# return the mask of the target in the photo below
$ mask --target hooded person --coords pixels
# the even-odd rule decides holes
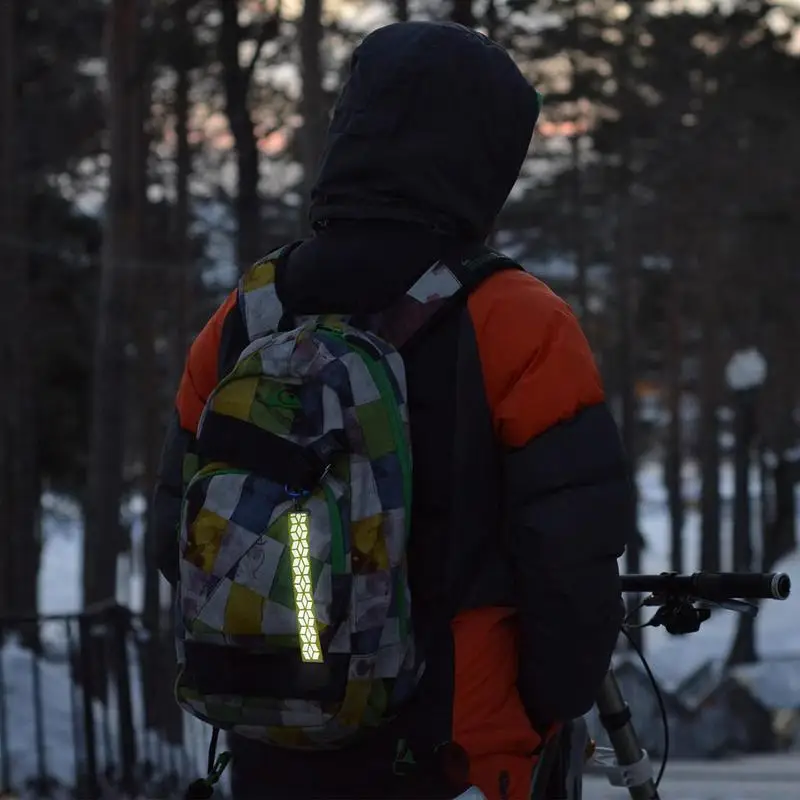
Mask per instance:
[[[405,361],[414,474],[411,535],[407,553],[414,625],[426,648],[426,669],[413,698],[397,717],[359,744],[336,752],[299,752],[236,739],[233,782],[235,798],[453,798],[460,782],[477,785],[490,800],[521,800],[530,796],[531,776],[547,730],[589,711],[609,663],[623,617],[618,562],[632,527],[633,492],[623,450],[590,349],[570,308],[542,283],[522,270],[501,270],[484,280]],[[283,307],[298,315],[333,313],[368,315],[392,306],[433,263],[485,242],[527,156],[539,110],[539,98],[504,49],[477,32],[451,23],[409,22],[389,25],[368,35],[352,54],[349,76],[335,108],[309,209],[314,235],[293,247],[278,268],[274,284]],[[238,291],[232,292],[195,340],[188,356],[164,450],[154,506],[164,574],[173,585],[178,578],[175,532],[181,505],[181,463],[192,444],[207,398],[249,343]],[[441,626],[441,609],[454,610]]]

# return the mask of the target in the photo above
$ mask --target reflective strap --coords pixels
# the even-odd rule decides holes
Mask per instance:
[[[309,529],[310,513],[299,509],[288,513],[289,543],[296,612],[298,623],[298,632],[301,648],[301,655],[303,662],[319,662],[323,660],[316,622],[309,546]]]

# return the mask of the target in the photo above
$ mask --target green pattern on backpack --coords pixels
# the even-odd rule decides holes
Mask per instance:
[[[333,702],[314,699],[202,694],[185,679],[192,671],[185,668],[176,685],[179,702],[189,712],[214,725],[277,744],[294,747],[340,746],[364,729],[381,723],[414,689],[420,673],[412,631],[405,555],[410,520],[411,463],[403,363],[396,350],[378,337],[350,327],[344,319],[306,319],[290,333],[273,333],[280,311],[275,302],[273,261],[258,264],[241,280],[239,300],[255,339],[208,399],[197,436],[213,417],[229,417],[304,448],[334,434],[344,439],[318,485],[302,498],[292,498],[282,485],[236,465],[212,462],[197,470],[186,487],[180,533],[179,640],[263,653],[287,651],[311,654],[310,661],[346,658],[345,682],[340,699]],[[291,528],[305,528],[306,541],[294,545]],[[313,606],[311,628],[303,624],[308,599]],[[298,671],[313,670],[315,663],[298,663]],[[336,618],[336,608],[345,608],[344,617]]]

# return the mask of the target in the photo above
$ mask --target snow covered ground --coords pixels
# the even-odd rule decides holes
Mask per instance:
[[[777,755],[745,758],[720,762],[707,762],[673,763],[668,768],[660,790],[661,800],[790,800],[797,797],[800,786],[800,756]],[[592,777],[584,781],[584,800],[625,800],[625,793],[611,786],[602,778]]]
[[[67,636],[64,621],[45,622],[41,629],[48,658],[38,660],[43,700],[43,759],[39,764],[36,745],[37,726],[33,713],[35,662],[30,653],[12,640],[0,652],[0,680],[6,688],[4,700],[8,732],[9,776],[11,787],[19,787],[39,774],[45,774],[62,785],[73,786],[76,778],[75,754],[81,747],[81,696],[71,681],[66,655]],[[82,525],[79,509],[71,501],[45,495],[43,523],[44,548],[38,586],[39,610],[42,615],[70,614],[80,610]],[[211,729],[192,718],[185,717],[186,752],[177,752],[150,734],[144,735],[137,659],[131,650],[131,688],[137,751],[141,761],[150,760],[166,771],[177,768],[184,773],[204,774]],[[134,565],[141,562],[142,532],[140,515],[144,506],[134,501],[127,511],[132,521],[133,559],[120,558],[117,601],[135,610],[142,610],[143,582]],[[117,762],[116,711],[112,700],[107,709],[95,703],[94,714],[97,734],[99,769]],[[0,784],[3,778],[2,750],[0,750]],[[170,595],[165,585],[165,599]],[[0,743],[4,737],[0,726]]]
[[[743,761],[741,766],[728,761],[721,765],[672,765],[665,779],[665,796],[690,800],[746,800],[796,797],[800,779],[800,756],[787,756],[768,762]],[[45,545],[39,583],[39,604],[41,613],[64,613],[80,610],[80,584],[81,519],[76,508],[67,502],[48,496],[44,521]],[[698,634],[674,639],[661,629],[645,630],[647,657],[658,679],[668,686],[675,685],[708,659],[724,657],[732,640],[736,619],[734,614],[717,614]],[[34,675],[30,655],[12,642],[0,654],[6,688],[6,718],[13,721],[8,738],[12,782],[17,786],[37,773],[31,700]],[[67,664],[42,662],[40,675],[44,693],[45,772],[65,784],[74,783],[72,693]],[[669,567],[669,523],[665,509],[665,493],[658,464],[647,464],[640,471],[641,508],[640,523],[647,542],[642,571],[659,572]],[[758,624],[758,648],[765,657],[800,655],[800,627],[797,623],[798,605],[795,597],[786,602],[764,603]],[[685,534],[686,571],[697,569],[699,550],[699,515],[694,509],[699,490],[697,476],[690,464],[685,473],[685,492],[689,506]],[[140,563],[141,527],[136,521],[133,526],[134,557],[121,563],[118,599],[136,610],[141,607],[142,583],[135,564]],[[204,762],[209,729],[187,718],[188,758],[199,770]],[[620,793],[596,778],[587,780],[586,797],[592,800],[620,797]],[[800,586],[800,554],[794,555],[778,566]],[[774,776],[774,792],[747,778],[765,772]],[[725,468],[722,473],[723,496],[732,496],[732,474]],[[55,645],[59,643],[59,629],[51,626],[43,633]],[[794,682],[794,693],[800,708],[800,675]],[[730,545],[730,526],[728,520],[722,538]],[[130,510],[133,519],[141,509],[134,504]],[[731,555],[724,553],[723,569]],[[145,752],[145,743],[140,740],[140,752]]]

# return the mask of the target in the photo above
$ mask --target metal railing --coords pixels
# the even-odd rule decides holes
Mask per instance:
[[[153,643],[137,615],[113,602],[72,614],[0,616],[0,642],[8,645],[0,650],[0,795],[46,797],[64,788],[83,800],[98,800],[109,797],[176,797],[182,784],[192,773],[179,731],[168,744],[164,731],[153,725],[153,705],[165,704],[164,694],[153,698],[153,685],[169,686],[170,676],[164,673],[164,663],[153,663],[153,658],[172,643]],[[64,730],[65,703],[69,731]]]

